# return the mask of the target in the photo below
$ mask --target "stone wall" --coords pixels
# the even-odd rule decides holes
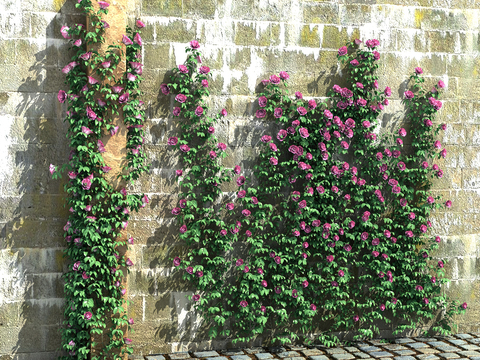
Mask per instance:
[[[167,72],[185,59],[184,48],[190,40],[197,39],[202,46],[204,63],[212,69],[211,98],[212,112],[225,107],[229,114],[222,124],[220,140],[227,143],[230,156],[225,160],[228,166],[238,164],[249,168],[257,155],[257,143],[269,125],[254,118],[256,88],[261,79],[283,70],[290,74],[292,88],[310,97],[323,97],[328,87],[341,80],[341,70],[336,63],[336,50],[348,40],[378,38],[381,42],[380,88],[387,85],[393,89],[393,100],[383,115],[382,131],[388,131],[402,122],[403,107],[400,100],[413,67],[422,66],[431,84],[441,78],[447,85],[443,105],[436,122],[448,122],[448,129],[440,139],[448,151],[447,159],[437,161],[446,174],[434,183],[435,191],[451,199],[454,205],[448,212],[438,212],[431,219],[434,229],[444,240],[437,255],[449,259],[448,274],[452,281],[445,289],[452,296],[468,303],[467,316],[457,319],[460,331],[480,330],[479,274],[480,228],[480,174],[480,122],[479,47],[480,4],[473,0],[366,0],[362,1],[276,0],[130,0],[129,22],[140,17],[147,25],[143,33],[145,70],[143,87],[148,118],[147,143],[152,169],[131,191],[146,192],[153,201],[137,215],[128,230],[135,239],[133,254],[135,268],[129,276],[129,295],[135,304],[128,309],[135,322],[134,343],[138,354],[227,346],[225,342],[208,343],[198,320],[185,297],[192,289],[178,278],[170,276],[172,264],[168,259],[182,251],[182,245],[175,236],[178,228],[170,212],[177,200],[174,170],[180,167],[176,153],[167,149],[166,141],[178,128],[171,115],[172,99],[160,94],[160,83],[168,81]],[[63,119],[65,109],[56,100],[56,94],[63,86],[64,76],[59,70],[70,60],[67,46],[59,31],[61,26],[85,20],[75,13],[74,0],[1,0],[0,8],[0,357],[22,359],[53,359],[60,344],[59,328],[62,322],[63,226],[67,218],[62,181],[50,180],[47,165],[64,163],[68,156]]]

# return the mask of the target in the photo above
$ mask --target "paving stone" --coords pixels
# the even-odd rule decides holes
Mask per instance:
[[[470,360],[480,360],[480,357],[471,357]]]
[[[266,351],[261,347],[253,347],[252,348],[242,349],[248,354],[252,354],[263,353]]]
[[[398,344],[403,344],[412,343],[415,341],[409,338],[397,338],[399,339],[395,339],[395,343]]]
[[[287,358],[298,357],[300,354],[298,352],[294,351],[285,351],[280,353],[279,353],[276,355],[280,358]]]
[[[394,360],[415,360],[415,358],[411,356],[397,356],[399,357],[394,357]]]
[[[441,341],[431,341],[433,342],[429,342],[427,343],[433,347],[443,346],[447,346],[450,345],[445,342]]]
[[[430,354],[420,354],[422,355],[418,355],[415,357],[419,360],[440,360],[437,356]]]
[[[420,337],[415,337],[414,339],[419,342],[433,342],[438,340],[436,338]]]
[[[149,355],[144,358],[147,360],[165,360],[165,357],[162,355]]]
[[[416,349],[428,347],[426,348],[430,347],[427,344],[418,342],[412,342],[414,343],[409,343],[405,344],[406,346]]]
[[[324,352],[318,349],[310,349],[306,350],[302,350],[301,352],[303,355],[308,357],[309,356],[320,355],[324,354]]]
[[[480,338],[474,338],[473,339],[469,339],[467,340],[471,343],[477,344],[480,343]]]
[[[354,344],[358,347],[365,347],[372,346],[368,343],[364,342],[361,341]]]
[[[292,360],[307,360],[303,357],[299,356],[297,357],[291,357],[285,359]]]
[[[452,352],[456,352],[460,351],[460,349],[456,347],[448,345],[444,345],[446,346],[437,346],[435,347],[436,349],[441,351],[442,352],[448,352],[446,353]]]
[[[467,344],[463,345],[457,345],[461,348],[465,350],[472,351],[476,350],[480,350],[480,347],[476,345],[470,344]],[[460,340],[458,341],[462,341],[464,340]]]
[[[366,347],[361,347],[360,351],[361,350],[369,353],[372,352],[377,352],[382,350],[378,347],[372,346],[368,346]]]
[[[354,353],[359,351],[360,350],[356,347],[344,347],[344,349],[351,353]]]
[[[244,355],[244,351],[243,353],[242,349],[228,349],[226,350],[221,351],[221,352],[222,355],[229,356]]]
[[[336,353],[331,355],[332,357],[333,358],[337,360],[350,360],[355,358],[355,356],[351,354],[347,353]]]
[[[386,345],[381,346],[385,349],[393,351],[406,350],[407,350],[407,348],[399,344],[389,344],[387,345]]]
[[[469,357],[467,358],[474,357],[478,357],[480,356],[480,352],[474,351],[461,351],[457,353],[464,357]]]
[[[454,336],[461,339],[469,339],[473,338],[473,336],[469,334],[455,334]]]
[[[384,351],[380,351],[378,352],[370,352],[369,354],[373,357],[377,358],[390,357],[394,357],[394,355]]]
[[[279,353],[286,352],[286,349],[284,347],[280,346],[276,346],[272,347],[269,347],[268,350],[269,352],[274,353]]]
[[[329,354],[344,354],[347,352],[344,349],[340,348],[330,348],[325,350]]]
[[[219,356],[219,354],[215,351],[203,351],[199,352],[194,352],[193,355],[198,358],[207,358]]]
[[[459,345],[463,345],[468,344],[465,340],[453,339],[449,339],[451,340],[447,340],[451,343],[458,346]]]
[[[231,356],[231,357],[232,360],[250,360],[250,357],[247,355],[232,355],[234,356],[228,355]]]
[[[423,354],[436,354],[440,352],[440,350],[431,348],[419,348],[414,350],[422,353]]]
[[[460,356],[458,354],[454,353],[444,352],[446,353],[439,353],[438,356],[445,359],[453,359],[460,358]]]
[[[175,352],[167,355],[171,358],[170,359],[174,360],[187,359],[191,358],[189,353],[187,352]]]
[[[362,352],[358,352],[354,354],[356,358],[364,359],[368,359],[372,357],[368,354]]]
[[[205,360],[228,360],[228,358],[226,357],[210,357]]]
[[[309,356],[308,359],[311,360],[329,360],[329,358],[327,356],[323,355],[317,355],[313,356]]]
[[[394,350],[393,352],[398,355],[401,356],[409,356],[417,354],[415,353],[417,352],[407,349],[405,350]]]
[[[260,360],[266,359],[270,359],[273,358],[273,355],[269,353],[258,353],[254,355],[256,356],[256,358]]]

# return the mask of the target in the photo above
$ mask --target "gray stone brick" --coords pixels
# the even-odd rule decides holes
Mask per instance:
[[[436,356],[431,354],[420,354],[422,355],[418,355],[415,357],[419,360],[438,360],[440,359]]]
[[[333,358],[337,360],[350,360],[355,358],[355,356],[351,354],[347,353],[336,353],[331,355],[332,357]]]
[[[269,353],[259,353],[255,354],[256,358],[260,360],[269,359],[273,358],[273,355]]]
[[[416,349],[420,348],[429,347],[427,344],[418,342],[413,342],[415,343],[407,343],[406,346],[411,347],[411,348]]]
[[[276,355],[280,358],[290,358],[295,357],[301,355],[298,352],[294,351],[285,351],[280,353],[279,353]]]
[[[397,338],[399,339],[395,339],[395,343],[399,344],[403,344],[412,343],[415,341],[409,338]]]
[[[403,356],[409,356],[417,354],[415,352],[415,351],[410,350],[406,349],[408,350],[394,350],[393,352],[398,355]]]
[[[464,345],[460,344],[459,347],[465,350],[471,351],[480,350],[480,347],[476,345],[470,344],[466,344]],[[462,341],[464,340],[460,340],[458,341]],[[450,342],[452,342],[451,340]]]
[[[361,350],[369,353],[372,352],[377,352],[382,350],[378,347],[373,346],[369,346],[367,347],[362,347]]]
[[[398,356],[393,358],[395,359],[393,360],[415,360],[415,358],[411,356]]]
[[[376,358],[393,357],[394,357],[394,355],[390,353],[384,351],[381,351],[377,352],[370,352],[369,354],[374,357]]]
[[[308,359],[311,360],[329,360],[329,358],[327,356],[323,355],[318,355],[314,356],[309,356]]]
[[[458,348],[453,346],[446,345],[444,346],[436,346],[435,349],[440,350],[442,352],[457,352],[461,350],[461,349]]]
[[[230,359],[235,360],[250,360],[251,358],[247,355],[234,355],[230,357],[232,358]]]
[[[340,348],[331,348],[324,350],[329,354],[344,354],[347,352],[344,349]]]
[[[263,353],[265,350],[261,347],[251,347],[253,348],[242,349],[248,354],[252,354]]]
[[[465,340],[453,339],[449,339],[448,341],[453,344],[458,346],[460,345],[464,345],[468,344]]]
[[[445,359],[456,359],[461,357],[457,354],[455,353],[451,353],[445,352],[447,353],[439,353],[438,356]]]
[[[462,339],[469,339],[473,338],[473,336],[469,334],[455,334],[455,337]]]
[[[215,351],[204,351],[200,352],[194,352],[193,355],[198,358],[206,358],[219,356],[219,354]]]
[[[208,360],[228,360],[227,357],[210,357],[208,358],[206,359]]]
[[[357,352],[354,354],[356,358],[363,359],[367,359],[371,358],[371,355],[366,353],[361,352]]]
[[[458,352],[458,354],[464,357],[469,357],[467,358],[474,357],[480,357],[480,352],[474,351],[462,351]]]

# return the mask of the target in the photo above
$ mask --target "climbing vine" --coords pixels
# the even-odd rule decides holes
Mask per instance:
[[[210,69],[201,63],[198,41],[191,41],[186,62],[173,69],[171,83],[162,85],[162,94],[176,96],[173,114],[182,125],[180,137],[170,137],[167,143],[180,152],[185,168],[177,170],[180,188],[179,203],[172,211],[178,221],[180,237],[189,247],[187,256],[173,258],[173,264],[198,290],[189,298],[210,324],[210,337],[228,336],[235,342],[252,340],[268,329],[273,333],[272,341],[288,342],[319,332],[319,340],[328,346],[338,343],[338,331],[354,330],[356,339],[374,337],[379,331],[378,323],[393,323],[395,334],[418,328],[420,323],[433,322],[432,332],[449,334],[452,317],[465,311],[468,305],[449,300],[441,290],[446,281],[443,261],[432,256],[442,238],[431,233],[429,217],[434,209],[451,207],[451,200],[444,201],[430,192],[431,182],[444,175],[434,160],[447,155],[436,136],[447,124],[433,126],[434,115],[443,107],[439,98],[444,85],[441,80],[430,90],[423,90],[423,69],[417,67],[410,79],[411,89],[405,92],[403,102],[406,108],[405,128],[380,136],[378,117],[389,103],[391,88],[380,89],[375,71],[380,60],[379,41],[373,38],[364,44],[358,39],[338,49],[338,58],[347,73],[348,87],[333,86],[326,101],[318,105],[314,99],[306,100],[300,92],[290,93],[288,85],[289,74],[283,71],[262,82],[263,88],[259,95],[256,118],[277,122],[278,132],[261,136],[261,153],[250,180],[238,165],[230,170],[221,165],[227,146],[216,139],[217,119],[227,115],[225,110],[214,118],[206,116]],[[238,190],[226,195],[221,188],[234,179]]]
[[[138,88],[142,77],[141,49],[142,45],[140,30],[145,25],[138,19],[134,29],[127,27],[121,43],[110,44],[105,52],[97,51],[100,45],[105,43],[105,33],[110,26],[101,16],[108,14],[109,3],[99,0],[95,6],[90,0],[79,0],[75,6],[83,11],[87,19],[87,28],[82,24],[61,27],[62,36],[69,41],[74,54],[70,62],[61,70],[66,76],[67,91],[62,90],[58,92],[59,103],[67,103],[68,109],[65,120],[69,125],[67,136],[71,150],[68,162],[59,168],[50,164],[50,172],[53,178],[60,178],[62,173],[67,173],[68,179],[65,188],[70,216],[64,228],[66,244],[64,255],[69,263],[68,270],[64,275],[65,311],[65,324],[62,337],[62,348],[66,353],[61,359],[91,359],[120,358],[133,352],[128,334],[134,321],[126,315],[125,285],[124,278],[134,262],[124,256],[129,245],[133,245],[133,239],[124,235],[127,231],[130,211],[137,211],[150,201],[144,194],[127,194],[125,187],[116,188],[105,177],[112,170],[104,160],[105,147],[109,137],[119,136],[119,126],[112,123],[115,116],[123,116],[127,131],[127,153],[125,167],[118,176],[121,183],[132,182],[149,169],[145,163],[143,123],[144,119],[143,102],[138,98],[141,94]],[[127,62],[126,71],[116,76],[115,71],[122,61]]]

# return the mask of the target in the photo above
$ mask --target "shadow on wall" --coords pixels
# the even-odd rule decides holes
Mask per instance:
[[[67,161],[69,152],[65,135],[68,127],[62,122],[67,109],[55,99],[57,92],[63,85],[65,78],[60,69],[70,61],[71,54],[68,50],[68,44],[60,35],[60,26],[84,21],[81,15],[75,13],[73,2],[68,2],[55,12],[40,12],[38,16],[44,16],[45,26],[32,30],[31,39],[15,39],[15,67],[17,67],[18,82],[13,81],[0,88],[0,116],[6,141],[0,166],[2,207],[0,222],[2,229],[0,257],[0,272],[3,278],[0,284],[0,355],[14,355],[19,358],[52,359],[59,355],[61,334],[59,330],[63,322],[63,287],[62,274],[64,270],[63,249],[63,228],[69,213],[64,207],[65,201],[63,186],[65,179],[52,181],[48,168],[50,163],[57,165]],[[23,19],[29,19],[30,13],[22,12]]]

